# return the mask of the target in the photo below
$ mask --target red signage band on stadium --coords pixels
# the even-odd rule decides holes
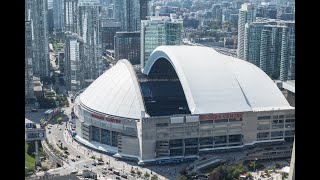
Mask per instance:
[[[228,114],[216,114],[200,115],[199,118],[201,120],[214,120],[221,119],[236,118],[242,118],[243,114],[241,113],[230,113]]]
[[[116,123],[120,124],[122,122],[120,120],[107,117],[106,117],[99,115],[95,114],[91,114],[91,116],[98,119],[107,121],[112,123]]]

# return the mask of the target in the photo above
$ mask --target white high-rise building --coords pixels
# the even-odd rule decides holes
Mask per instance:
[[[78,33],[78,0],[64,0],[64,31],[70,31],[76,33]]]
[[[238,42],[237,57],[244,60],[244,47],[245,29],[245,24],[248,23],[255,21],[256,17],[256,12],[253,4],[244,3],[239,10],[238,30]]]
[[[104,69],[102,65],[102,48],[100,27],[100,20],[101,4],[99,0],[80,0],[78,4],[79,13],[78,16],[78,20],[79,34],[82,38],[85,46],[84,53],[85,57],[84,58],[84,79],[95,79],[102,74]]]
[[[79,37],[76,33],[72,33],[66,32],[65,45],[64,44],[65,60],[64,64],[65,76],[65,80],[68,92],[69,91],[76,92],[80,90],[84,87],[83,60],[84,45],[81,37]]]

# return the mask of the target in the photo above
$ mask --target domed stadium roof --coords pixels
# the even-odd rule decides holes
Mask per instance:
[[[89,109],[105,114],[134,119],[139,119],[141,115],[141,111],[145,111],[141,94],[140,88],[137,81],[136,76],[131,64],[128,60],[120,60],[117,64],[108,70],[94,81],[90,86],[88,86],[84,92],[80,94],[80,101],[82,105]]]
[[[282,93],[268,75],[264,73],[261,69],[250,63],[242,60],[221,54],[209,47],[193,46],[160,46],[153,51],[148,60],[144,68],[143,73],[149,75],[156,67],[153,65],[158,61],[169,61],[175,70],[184,91],[189,108],[192,114],[217,113],[252,111],[261,111],[287,109],[294,109],[289,104]]]
[[[189,110],[193,114],[223,113],[253,111],[265,111],[287,109],[294,109],[289,104],[274,82],[260,69],[251,63],[218,53],[213,48],[194,46],[160,46],[152,52],[142,72],[150,78],[153,72],[165,74],[169,70],[158,65],[165,62],[171,66],[181,84]],[[108,70],[98,78],[80,95],[79,99],[82,106],[94,111],[101,113],[115,116],[136,119],[140,119],[142,111],[146,112],[142,91],[133,68],[129,61],[125,60],[120,60],[117,64]],[[157,81],[152,82],[157,84]]]

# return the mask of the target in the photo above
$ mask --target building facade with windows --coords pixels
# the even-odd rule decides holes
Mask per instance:
[[[63,66],[64,64],[65,81],[67,90],[72,92],[76,92],[84,88],[84,73],[83,69],[84,61],[84,46],[82,38],[80,37],[75,33],[73,33],[67,32],[65,36],[64,55],[64,61]]]
[[[242,3],[240,10],[239,8],[239,12],[238,19],[239,17],[238,24],[238,42],[237,57],[244,60],[244,53],[245,49],[244,45],[245,37],[245,27],[246,23],[250,23],[256,20],[256,11],[253,4],[244,3],[243,5]]]
[[[295,79],[295,30],[294,26],[295,22],[294,21],[272,20],[274,19],[257,18],[257,21],[250,23],[245,24],[244,54],[244,60],[245,60],[261,68],[267,74],[274,79],[279,79],[283,81]]]
[[[49,54],[48,31],[48,7],[47,0],[26,0],[26,10],[29,17],[28,17],[31,22],[33,39],[33,51],[34,55],[33,64],[33,74],[41,78],[45,78],[50,76],[50,67]]]
[[[77,33],[82,39],[85,47],[84,52],[85,57],[84,58],[84,78],[87,79],[93,80],[100,76],[103,72],[102,59],[102,53],[101,30],[101,21],[100,17],[101,7],[101,2],[98,0],[82,0],[78,2],[78,7],[79,11],[78,16],[78,22],[79,32]]]
[[[126,60],[121,60],[114,66],[107,71],[76,97],[74,111],[76,119],[76,134],[75,139],[80,142],[106,153],[114,154],[112,156],[137,160],[139,164],[173,162],[196,158],[203,154],[233,149],[244,149],[261,144],[270,143],[292,143],[295,132],[295,112],[276,85],[262,70],[248,62],[218,53],[213,48],[194,46],[159,46],[150,56],[142,73],[138,70],[135,71],[130,62]],[[200,63],[192,63],[195,58]],[[218,74],[224,74],[223,78]]]
[[[32,32],[31,21],[25,21],[25,99],[34,98],[33,83],[33,58],[32,39]]]
[[[141,54],[140,52],[141,57],[140,64],[141,64],[141,68],[142,70],[148,58],[155,48],[162,45],[182,45],[183,22],[183,20],[181,19],[176,19],[171,13],[170,17],[164,16],[152,16],[147,20],[142,20],[141,23],[141,42],[140,40],[141,46]]]
[[[114,38],[117,32],[121,31],[121,24],[120,22],[116,22],[115,19],[102,19],[101,24],[101,31],[102,45],[103,51],[107,50],[111,50],[114,49]]]
[[[64,1],[62,0],[53,0],[53,15],[54,29],[57,31],[63,31],[64,25]]]
[[[140,63],[140,32],[138,31],[134,32],[117,32],[115,37],[114,38],[115,60],[117,60],[126,59],[130,61],[132,65],[136,65]]]

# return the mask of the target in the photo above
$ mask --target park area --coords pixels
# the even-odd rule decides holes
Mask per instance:
[[[28,145],[25,141],[25,173],[28,173],[33,171],[35,167],[35,158],[31,157],[28,153]]]

